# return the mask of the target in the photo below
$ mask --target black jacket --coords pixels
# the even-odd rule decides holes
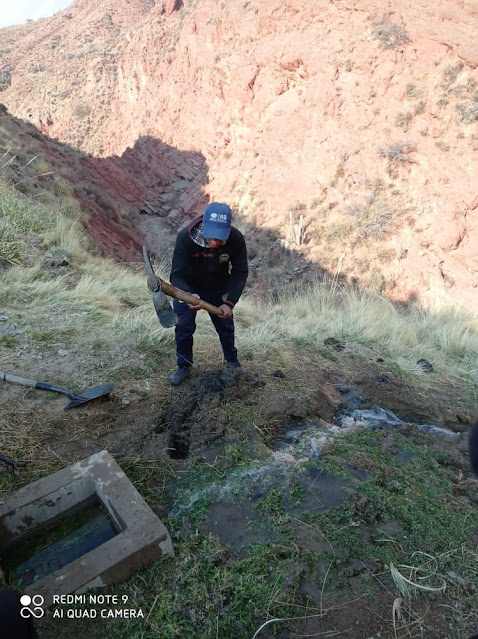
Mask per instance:
[[[247,252],[245,240],[241,232],[232,225],[229,237],[224,246],[218,249],[203,247],[194,242],[189,233],[201,222],[202,216],[192,221],[189,226],[181,230],[178,234],[174,251],[170,279],[173,285],[183,290],[194,293],[201,289],[227,291],[227,301],[231,307],[237,303],[243,291],[248,275]]]

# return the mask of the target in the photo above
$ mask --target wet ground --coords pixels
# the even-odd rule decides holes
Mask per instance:
[[[286,637],[335,632],[335,636],[382,639],[394,638],[389,619],[381,620],[380,604],[363,606],[353,603],[363,587],[363,577],[385,571],[384,564],[360,556],[342,557],[340,543],[327,540],[327,531],[317,530],[303,522],[304,516],[329,512],[345,506],[350,507],[351,519],[343,525],[355,530],[354,512],[368,524],[359,528],[364,539],[395,538],[408,534],[401,521],[381,522],[379,505],[356,489],[374,477],[374,462],[363,452],[331,460],[326,451],[345,434],[367,430],[380,434],[381,450],[406,465],[415,461],[407,442],[422,442],[425,433],[430,450],[442,452],[443,466],[465,477],[470,476],[466,458],[467,430],[471,414],[452,398],[430,394],[426,399],[408,382],[390,375],[378,378],[375,370],[362,370],[344,379],[311,367],[305,389],[303,371],[291,369],[278,376],[277,371],[249,372],[239,376],[219,370],[197,371],[178,389],[169,389],[163,400],[149,407],[147,390],[121,385],[108,401],[89,405],[68,416],[70,427],[67,438],[58,431],[50,431],[44,441],[66,460],[73,453],[77,458],[107,447],[121,464],[121,458],[141,458],[154,466],[159,459],[166,459],[174,477],[165,485],[151,486],[162,497],[169,519],[180,525],[181,539],[190,539],[199,531],[215,535],[229,554],[227,562],[253,556],[258,544],[296,545],[302,552],[331,555],[341,564],[335,589],[328,580],[330,564],[319,558],[313,571],[303,565],[286,567],[291,581],[298,580],[300,594],[321,607],[321,585],[327,581],[327,596],[331,604],[326,621],[313,613],[297,625],[297,634],[276,635]],[[448,637],[449,624],[440,629],[439,615],[432,619],[435,634],[418,633],[398,636]],[[457,487],[457,499],[473,500],[473,486],[463,481]],[[354,633],[347,625],[349,618],[354,624]],[[348,602],[341,610],[336,601]],[[260,636],[271,636],[267,629]]]
[[[200,509],[203,514],[200,526],[203,533],[213,533],[235,558],[253,556],[258,543],[283,543],[284,529],[292,541],[307,552],[338,553],[324,535],[308,530],[301,520],[303,516],[335,509],[346,503],[370,525],[362,530],[365,539],[399,538],[407,532],[399,521],[383,523],[374,501],[358,493],[356,487],[367,483],[374,471],[371,461],[360,455],[341,464],[346,474],[321,466],[324,451],[344,434],[364,430],[380,433],[384,453],[390,453],[405,467],[415,459],[407,444],[428,435],[430,449],[441,451],[448,464],[467,472],[466,450],[467,440],[459,410],[449,405],[441,414],[436,403],[431,414],[440,415],[436,422],[426,417],[428,411],[410,394],[408,407],[402,395],[392,404],[398,413],[379,403],[381,379],[370,385],[355,386],[347,380],[327,378],[321,390],[299,406],[289,386],[281,393],[276,386],[281,377],[250,375],[225,377],[223,373],[213,371],[196,377],[181,393],[181,402],[163,406],[155,432],[167,437],[170,458],[189,466],[192,460],[214,464],[221,471],[198,486],[194,480],[172,481],[168,487],[171,501],[168,507],[170,517],[183,519],[185,536],[192,534],[187,521]],[[381,613],[374,605],[359,606],[349,603],[342,612],[331,611],[325,622],[320,615],[309,614],[300,627],[300,634],[329,634],[332,628],[343,628],[335,636],[387,638],[395,636],[448,637],[450,626],[417,605],[415,612],[428,620],[421,630],[394,635],[388,620],[379,621]],[[347,561],[346,582],[340,588],[328,590],[328,597],[353,602],[361,588],[363,575],[384,572],[383,563],[359,557]],[[302,566],[291,567],[290,580],[300,576],[300,593],[320,604],[316,585],[327,578],[328,563],[317,563],[315,578]],[[263,399],[253,425],[241,423],[239,433],[233,426],[238,403],[248,404],[258,389]],[[348,615],[355,628],[346,628]],[[234,451],[234,464],[227,454]]]

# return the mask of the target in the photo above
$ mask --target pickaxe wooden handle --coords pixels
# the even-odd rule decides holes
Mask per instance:
[[[209,303],[199,299],[191,293],[182,290],[170,284],[155,274],[150,262],[145,246],[143,249],[143,254],[148,273],[156,276],[159,281],[161,293],[195,306],[202,302],[203,308],[210,313],[220,316],[224,315],[223,310]]]
[[[205,301],[199,299],[191,293],[182,290],[159,278],[161,285],[161,291],[171,297],[195,306],[202,302],[203,308],[209,312],[216,315],[221,316],[223,315],[223,310]]]

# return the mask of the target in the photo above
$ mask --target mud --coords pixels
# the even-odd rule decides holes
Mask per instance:
[[[120,383],[107,402],[93,403],[64,414],[61,402],[43,400],[49,395],[30,392],[22,397],[33,407],[37,402],[56,419],[42,440],[64,464],[73,456],[89,454],[106,447],[113,455],[150,460],[152,469],[166,455],[174,478],[165,486],[152,475],[150,488],[161,497],[162,502],[184,539],[197,535],[198,527],[217,536],[223,548],[205,560],[214,564],[252,555],[259,544],[280,540],[284,521],[297,547],[326,555],[318,559],[316,568],[299,580],[298,588],[313,606],[330,608],[326,620],[310,615],[296,626],[298,634],[340,632],[362,637],[391,637],[389,621],[376,621],[383,618],[383,591],[376,585],[377,608],[358,610],[356,602],[363,590],[362,574],[375,575],[385,568],[359,556],[348,561],[335,540],[327,541],[327,533],[300,521],[304,513],[325,511],[345,504],[360,517],[363,539],[375,541],[388,536],[400,539],[407,531],[399,522],[382,522],[380,507],[356,490],[358,482],[366,482],[374,473],[374,462],[367,454],[359,452],[342,464],[351,476],[346,478],[314,468],[328,443],[354,429],[370,428],[382,432],[381,448],[407,463],[413,458],[405,442],[423,443],[423,431],[428,435],[430,451],[439,452],[438,464],[466,475],[469,471],[466,455],[468,415],[458,399],[433,393],[426,398],[415,391],[412,385],[387,371],[381,377],[375,365],[359,368],[346,379],[311,367],[305,380],[303,369],[286,369],[282,376],[272,370],[235,376],[222,370],[202,371],[198,370],[178,388],[158,386],[155,393],[150,392],[154,379]],[[466,499],[476,506],[476,481],[470,479],[453,485],[453,496],[458,500]],[[342,586],[330,584],[330,555],[345,566],[338,574]],[[272,490],[279,496],[277,511],[267,508]],[[350,628],[344,620],[346,613],[357,627]],[[297,577],[296,566],[291,565],[291,579]],[[341,602],[339,611],[335,611],[336,602]],[[393,599],[385,603],[391,610]]]
[[[238,554],[247,554],[249,548],[258,543],[273,540],[276,535],[273,520],[258,507],[268,491],[294,485],[295,490],[300,492],[300,497],[282,497],[283,511],[295,517],[307,512],[320,512],[337,507],[350,498],[349,489],[353,486],[352,482],[342,477],[321,471],[316,468],[310,468],[303,476],[293,472],[263,474],[260,482],[256,488],[247,487],[247,481],[243,482],[237,491],[240,496],[224,495],[222,500],[215,501],[210,505],[209,513],[202,526],[205,531],[217,535],[222,542]],[[249,501],[245,500],[249,495]]]
[[[176,398],[162,408],[156,420],[156,424],[153,430],[155,434],[166,434],[168,455],[173,459],[185,459],[190,453],[191,447],[196,448],[202,445],[208,445],[224,435],[226,426],[226,420],[223,409],[229,402],[246,398],[252,390],[260,385],[262,381],[258,375],[251,373],[239,375],[223,370],[212,370],[189,378],[181,387]]]
[[[259,522],[260,514],[250,502],[234,503],[225,503],[217,502],[212,505],[209,513],[203,525],[203,529],[218,536],[222,544],[226,545],[238,554],[243,554],[254,544],[269,541],[273,538],[271,531],[264,522]]]
[[[353,483],[343,477],[322,471],[316,468],[310,468],[305,476],[298,479],[299,485],[303,488],[304,492],[303,496],[298,503],[294,504],[291,500],[284,504],[287,511],[296,516],[306,512],[322,512],[339,506],[347,500],[350,496],[346,489],[352,489]]]

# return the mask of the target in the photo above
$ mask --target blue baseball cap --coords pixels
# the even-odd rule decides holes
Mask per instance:
[[[204,238],[208,239],[227,240],[230,234],[232,213],[231,209],[228,205],[223,203],[213,202],[206,207],[203,219],[203,234]]]

